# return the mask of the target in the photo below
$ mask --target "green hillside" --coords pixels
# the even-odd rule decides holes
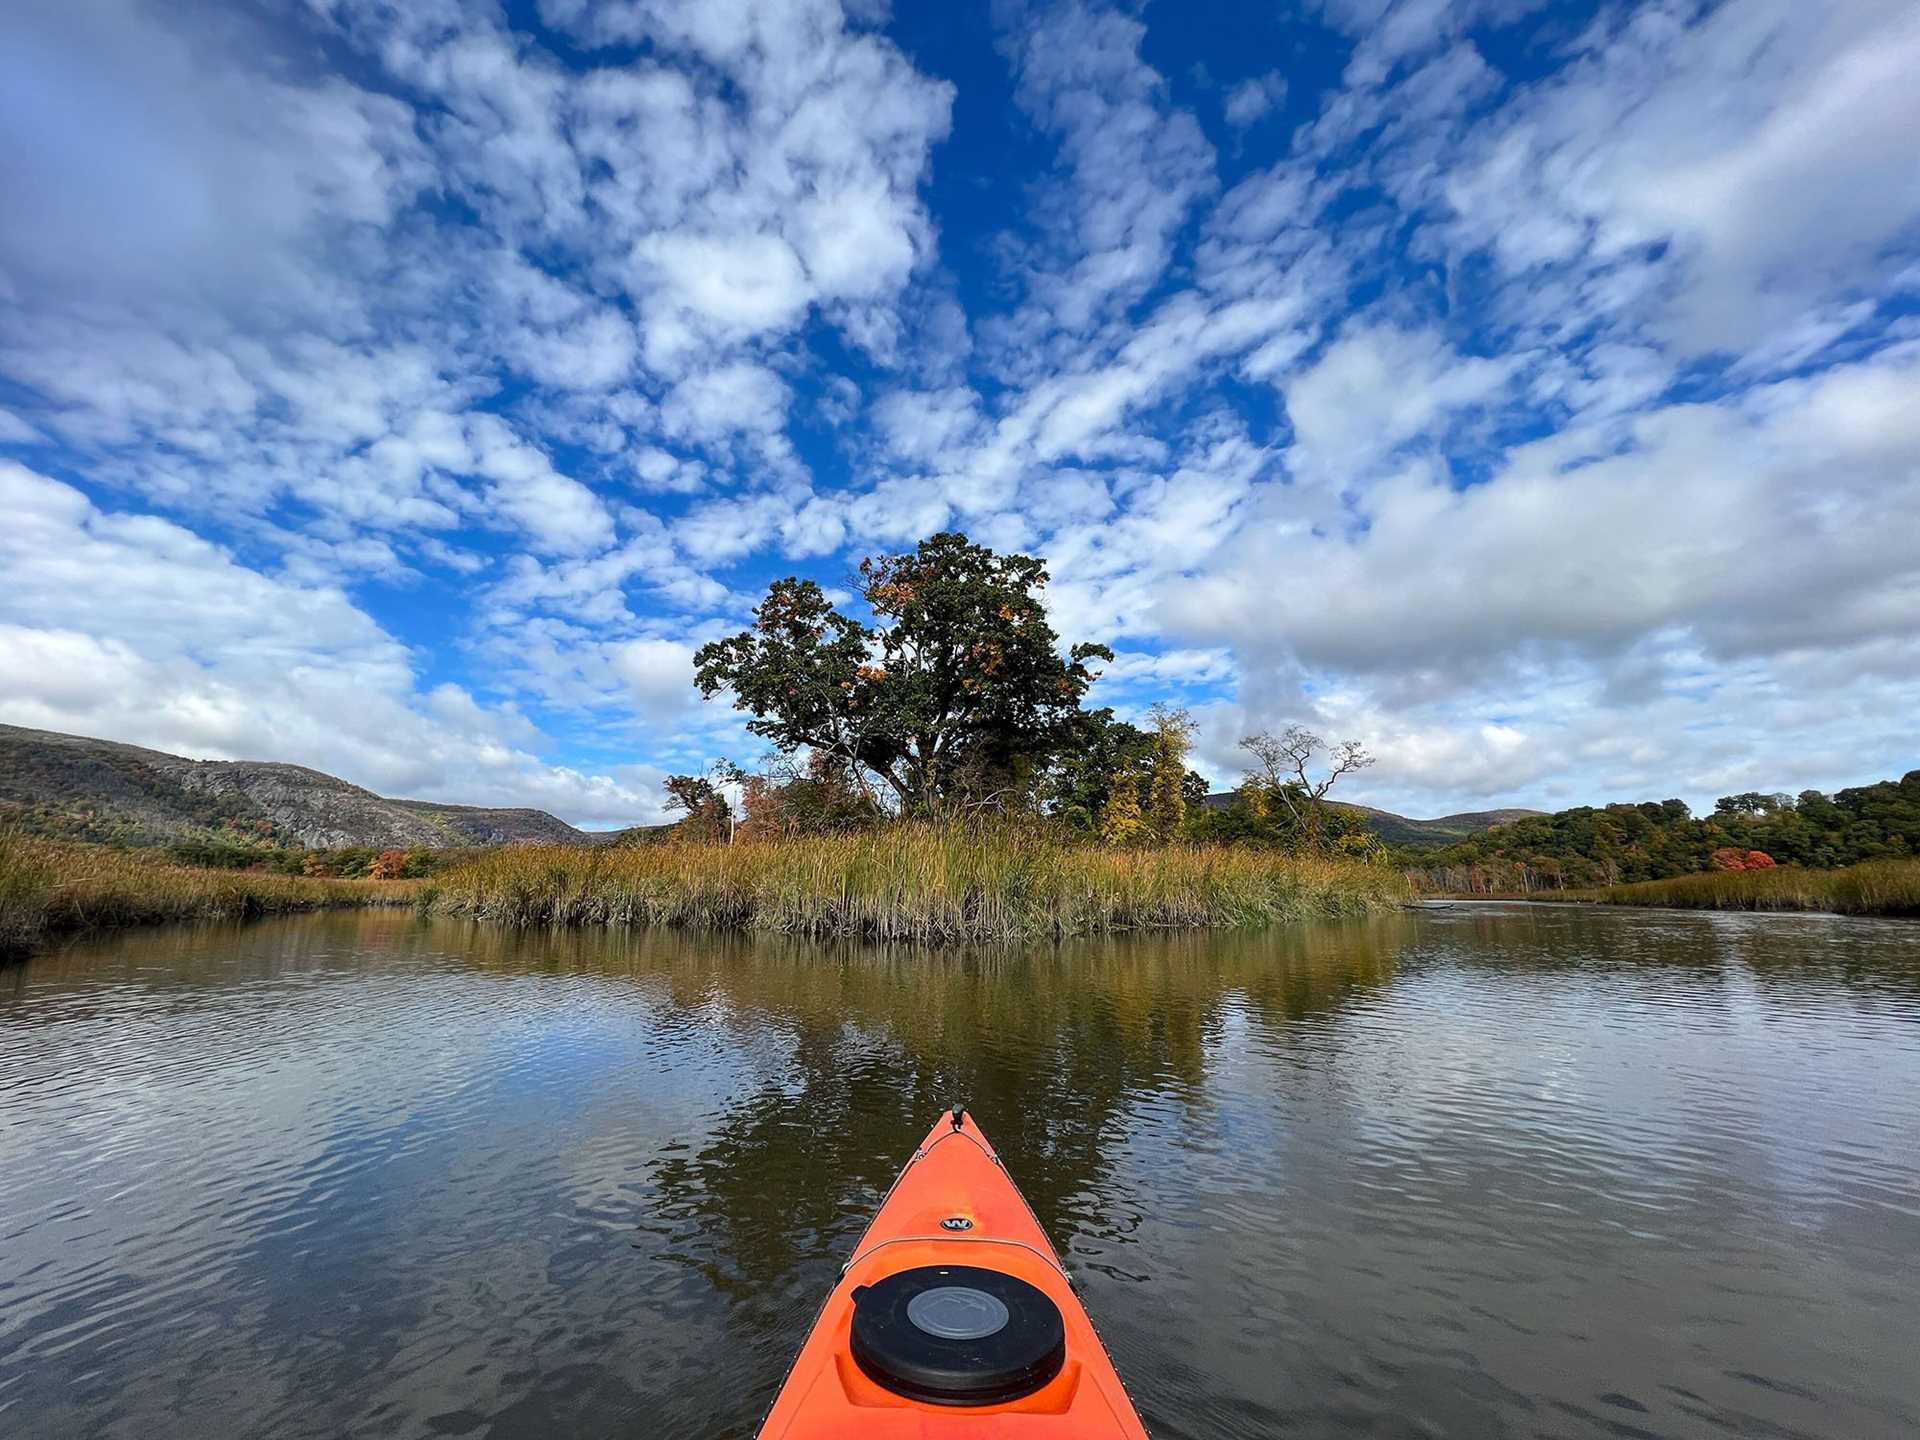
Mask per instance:
[[[1749,792],[1720,798],[1712,814],[1696,818],[1681,800],[1585,807],[1525,818],[1414,857],[1432,888],[1461,891],[1586,887],[1650,881],[1746,864],[1755,852],[1774,865],[1827,869],[1920,854],[1920,769],[1900,778],[1827,794],[1810,789],[1799,794]]]

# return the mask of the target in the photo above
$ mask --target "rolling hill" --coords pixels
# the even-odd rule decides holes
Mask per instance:
[[[330,775],[295,765],[269,762],[193,760],[126,744],[0,724],[0,823],[11,821],[30,831],[77,839],[147,845],[186,840],[222,840],[309,848],[486,846],[523,841],[586,844],[596,839],[541,810],[460,806],[384,797]]]
[[[1330,806],[1360,817],[1364,824],[1388,844],[1417,849],[1438,848],[1516,821],[1542,815],[1541,811],[1518,808],[1459,813],[1430,819],[1415,819],[1372,807],[1344,802],[1328,801]],[[1207,795],[1205,803],[1210,808],[1220,810],[1228,809],[1237,800],[1234,791]]]
[[[1366,825],[1389,844],[1414,848],[1437,848],[1517,821],[1542,815],[1541,811],[1519,808],[1453,814],[1432,819],[1414,819],[1363,805],[1329,802],[1342,809],[1359,814]]]

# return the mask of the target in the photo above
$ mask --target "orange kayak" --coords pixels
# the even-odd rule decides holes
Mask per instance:
[[[866,1440],[1024,1437],[1084,1440],[1146,1440],[1146,1433],[1051,1244],[983,1133],[958,1105],[927,1136],[896,1180],[829,1296],[759,1433],[761,1440]]]

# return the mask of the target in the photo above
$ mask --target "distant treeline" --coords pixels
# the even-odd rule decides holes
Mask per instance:
[[[1425,889],[1457,893],[1518,893],[1627,884],[1761,864],[1826,869],[1920,854],[1920,769],[1899,779],[1827,794],[1809,789],[1798,794],[1749,792],[1720,798],[1710,815],[1695,818],[1682,800],[1578,808],[1513,822],[1443,848],[1405,856],[1410,875]]]

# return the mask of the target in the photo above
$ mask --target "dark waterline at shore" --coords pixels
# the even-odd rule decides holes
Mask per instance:
[[[1041,955],[869,950],[636,932],[528,932],[391,913],[320,915],[234,927],[140,931],[57,947],[0,979],[0,1429],[24,1435],[750,1435],[836,1266],[929,1116],[957,1095],[972,1102],[1068,1260],[1156,1438],[1274,1434],[1898,1435],[1920,1423],[1905,1338],[1920,1327],[1920,926],[1827,919],[1467,906],[1348,924],[1074,944]]]

